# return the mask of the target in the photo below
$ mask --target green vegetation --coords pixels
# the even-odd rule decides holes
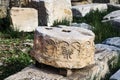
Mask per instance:
[[[1,19],[0,20],[0,65],[1,63],[0,68],[0,80],[2,80],[7,77],[19,71],[25,67],[31,64],[32,63],[34,62],[32,60],[28,53],[30,53],[31,48],[32,50],[33,38],[34,37],[33,34],[34,36],[33,32],[29,33],[23,32],[14,31],[10,26],[10,20],[8,16],[7,18]]]
[[[91,11],[91,13],[87,14],[85,17],[81,18],[74,18],[73,21],[74,22],[80,23],[83,22],[87,23],[94,27],[93,33],[94,32],[96,36],[95,41],[97,43],[99,43],[106,39],[111,37],[120,36],[120,31],[114,28],[111,23],[108,22],[104,23],[100,22],[102,21],[104,16],[114,10],[110,9],[108,11],[100,12],[98,10],[96,11]]]
[[[58,25],[64,25],[69,26],[70,25],[70,21],[66,20],[68,19],[64,19],[61,21],[57,21],[59,20],[54,21],[53,26],[54,27],[55,26],[56,27]]]
[[[2,80],[10,75],[15,73],[19,71],[28,65],[29,65],[34,62],[32,60],[28,53],[30,53],[30,50],[33,48],[31,47],[33,46],[29,45],[33,43],[33,40],[27,39],[22,40],[18,38],[17,40],[17,38],[11,39],[6,38],[4,39],[0,39],[0,63],[4,64],[0,66],[0,80]]]

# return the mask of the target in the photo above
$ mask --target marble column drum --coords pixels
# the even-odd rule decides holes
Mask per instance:
[[[94,54],[95,50],[94,41],[95,36],[93,32],[89,30],[77,27],[49,27],[43,26],[45,27],[38,27],[35,32],[34,39],[34,45],[33,49],[30,54],[33,57],[40,63],[41,63],[52,66],[59,68],[63,68],[72,69],[82,68],[92,64],[94,64]]]

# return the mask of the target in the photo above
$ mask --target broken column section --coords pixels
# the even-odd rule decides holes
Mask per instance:
[[[30,54],[31,54],[31,56],[35,58],[39,63],[41,63],[52,66],[58,68],[75,69],[82,68],[92,64],[94,64],[94,50],[95,52],[94,43],[94,38],[95,36],[93,32],[92,31],[81,28],[75,27],[63,27],[59,28],[55,27],[38,27],[36,30],[34,38],[34,45],[33,49]]]

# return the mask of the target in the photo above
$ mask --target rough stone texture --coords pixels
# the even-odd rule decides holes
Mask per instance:
[[[86,4],[82,5],[72,6],[72,8],[73,16],[78,17],[83,17],[91,11],[93,10],[97,10],[97,8],[100,12],[101,11],[107,10],[107,4],[103,4],[95,3],[93,4]]]
[[[71,4],[71,0],[32,0],[31,4],[32,6],[33,7],[37,9],[38,9],[39,15],[39,19],[40,25],[47,26],[45,25],[49,26],[52,26],[54,22],[54,21],[61,22],[62,20],[66,20],[71,22],[72,21],[72,17]],[[60,4],[61,3],[63,4]]]
[[[120,68],[117,72],[110,77],[110,80],[120,80]]]
[[[100,67],[100,71],[99,71],[97,75],[96,73],[97,76],[95,77],[97,77],[98,75],[99,79],[94,79],[97,80],[101,80],[101,78],[104,78],[106,74],[108,74],[110,69],[116,64],[117,64],[120,53],[118,52],[120,52],[120,48],[118,48],[116,47],[103,44],[96,44],[96,48],[95,57],[96,64],[97,62],[99,66],[101,66],[103,67]],[[111,68],[109,67],[111,64]],[[101,63],[103,64],[100,64]]]
[[[105,16],[104,17],[102,22],[108,22],[108,21],[112,23],[114,27],[120,29],[120,10],[116,10],[118,11],[114,11],[110,13]]]
[[[3,80],[26,80],[24,79],[31,80],[93,80],[97,74],[97,78],[94,80],[100,80],[101,76],[105,74],[101,74],[104,72],[105,72],[105,68],[106,64],[105,66],[102,62],[82,69],[77,70],[73,70],[74,72],[71,76],[65,77],[61,75],[57,72],[57,69],[50,67],[43,68],[39,69],[34,66],[30,66],[24,69],[16,74],[13,75]]]
[[[114,56],[115,58],[116,56],[116,60],[117,58],[119,54],[120,48],[117,48],[117,47],[104,44],[96,44],[96,50],[95,54],[96,52],[95,56],[95,60],[103,61],[104,62],[108,63]],[[113,64],[114,63],[117,61],[115,60],[113,60]],[[112,63],[109,63],[109,65],[110,64]],[[107,64],[107,65],[108,65],[108,64]]]
[[[10,12],[11,12],[11,16],[10,14],[12,20],[13,28],[16,30],[20,31],[29,32],[34,31],[37,26],[38,28],[38,15],[37,10],[36,10],[32,8],[21,8],[13,7]]]
[[[120,48],[113,46],[112,46],[105,44],[98,44],[95,46],[99,49],[104,50],[104,49],[110,51],[114,51],[112,50],[116,51],[119,51],[120,49]]]
[[[102,19],[109,20],[120,19],[120,13],[119,15],[120,11],[120,10],[115,10],[117,11],[114,11],[110,13],[103,17],[105,18]]]
[[[105,78],[104,77],[109,71],[109,66],[107,65],[112,65],[112,64],[117,62],[118,55],[120,55],[119,50],[120,52],[120,48],[118,48],[116,47],[103,44],[96,44],[95,60],[95,64],[81,69],[77,69],[73,70],[73,74],[71,76],[65,77],[64,77],[58,73],[57,69],[53,68],[49,68],[48,66],[45,68],[46,67],[39,69],[34,66],[30,66],[24,69],[18,73],[7,78],[4,80],[23,80],[28,79],[28,80],[32,79],[37,80],[56,80],[54,79],[59,80],[101,80],[101,78]],[[115,57],[117,58],[114,58]]]
[[[90,30],[93,30],[95,28],[90,25],[86,23],[71,23],[71,27],[72,26],[75,27],[73,26],[83,28]]]
[[[59,28],[55,27],[51,28],[43,27],[39,27],[36,29],[34,43],[34,47],[32,53],[31,51],[31,56],[35,57],[35,58],[38,62],[42,63],[56,67],[61,68],[71,68],[69,69],[76,68],[81,68],[87,66],[91,64],[94,64],[94,38],[95,36],[93,32],[89,30],[81,28],[76,27],[72,27],[68,26],[70,27],[65,27]]]
[[[3,6],[0,6],[0,18],[5,18],[7,15],[7,8]]]
[[[113,46],[120,48],[120,37],[112,37],[114,38],[109,38],[107,39],[103,42],[101,43]]]

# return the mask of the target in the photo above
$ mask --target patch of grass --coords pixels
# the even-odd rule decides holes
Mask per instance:
[[[120,31],[114,28],[111,23],[108,22],[104,23],[100,22],[102,21],[104,16],[113,10],[111,9],[107,9],[109,10],[102,12],[97,11],[99,10],[95,11],[92,11],[84,17],[80,18],[75,18],[74,16],[73,22],[82,23],[82,22],[90,24],[91,26],[95,26],[94,27],[93,33],[94,32],[96,36],[95,39],[95,43],[99,43],[108,38],[113,37],[120,36]]]
[[[30,51],[32,47],[32,46],[29,45],[30,42],[30,44],[34,43],[32,41],[34,40],[26,39],[28,40],[24,39],[23,40],[20,38],[15,38],[11,39],[10,37],[10,39],[6,38],[2,38],[1,40],[0,38],[0,63],[4,63],[2,64],[4,65],[0,66],[0,80],[2,80],[7,77],[19,71],[25,67],[31,64],[32,63],[32,59],[31,58],[28,54]],[[28,45],[26,44],[23,43],[28,43]]]
[[[31,58],[28,53],[29,53],[32,47],[32,46],[25,44],[23,43],[31,43],[33,42],[29,40],[25,40],[23,41],[19,39],[3,39],[1,40],[0,41],[0,63],[4,63],[2,64],[4,65],[0,66],[0,80],[2,80],[7,77],[19,71],[25,67],[31,64],[32,63],[33,63],[32,59]]]
[[[14,38],[15,39],[16,38],[23,39],[21,40],[26,39],[33,39],[34,35],[34,32],[21,32],[15,31],[12,29],[9,29],[5,30],[1,32],[0,33],[0,38],[4,39],[2,38],[6,39],[10,39]]]
[[[2,80],[10,75],[11,75],[19,71],[28,65],[32,63],[32,61],[28,54],[21,52],[18,53],[20,54],[14,55],[16,54],[12,54],[11,57],[5,58],[4,63],[4,65],[2,66],[0,66],[0,80]]]
[[[69,26],[70,25],[70,21],[66,20],[68,19],[63,19],[62,21],[56,20],[55,22],[54,20],[53,27],[59,25],[64,25]]]

